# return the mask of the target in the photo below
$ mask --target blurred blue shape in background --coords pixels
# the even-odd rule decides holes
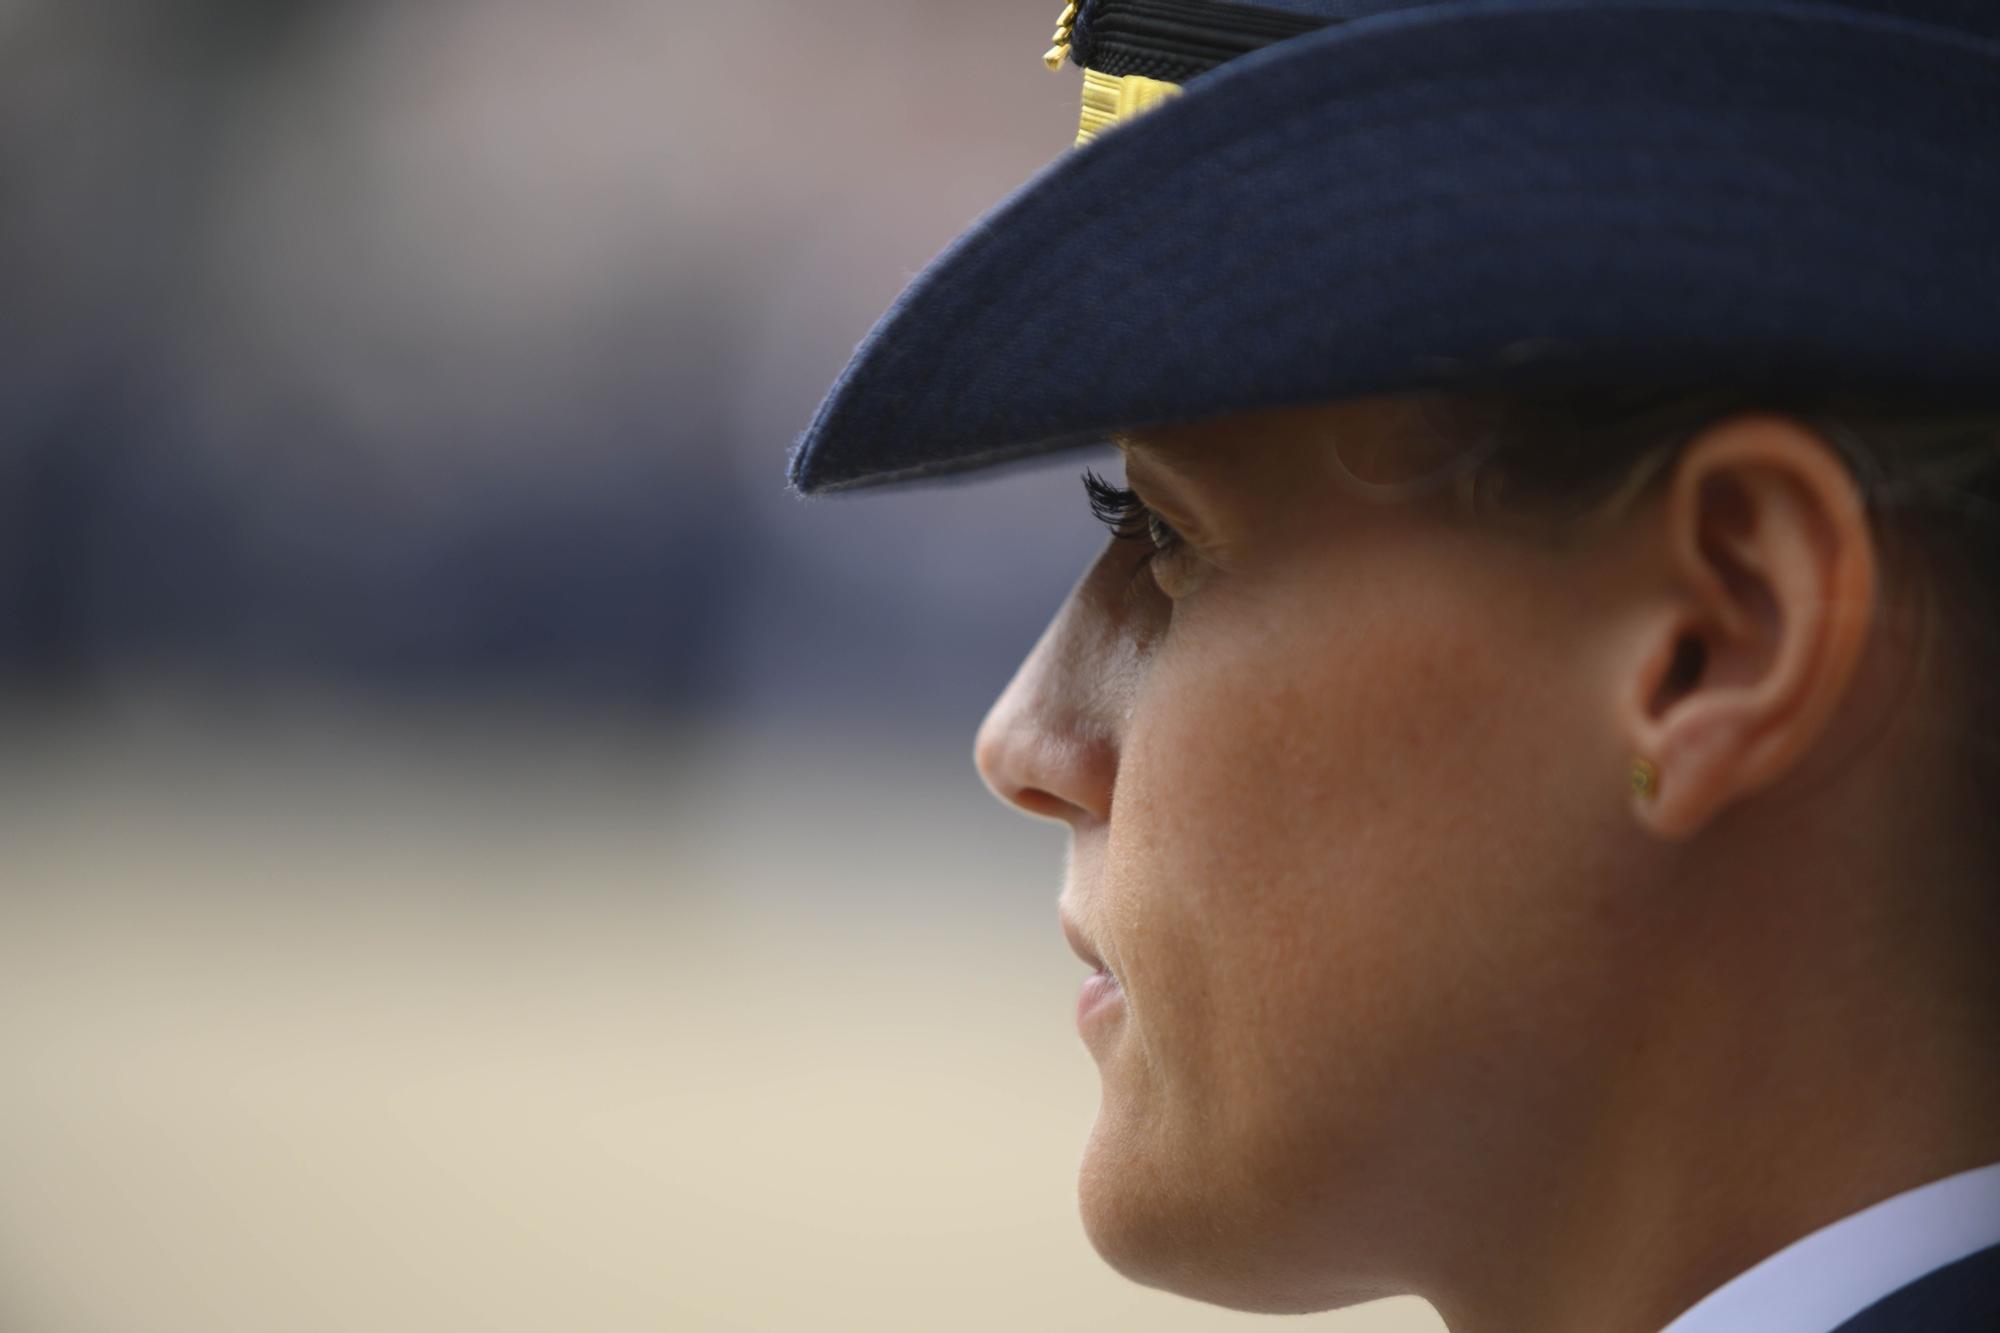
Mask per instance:
[[[784,452],[850,350],[913,269],[1060,147],[1065,107],[1033,60],[1005,58],[1023,18],[991,5],[650,4],[177,0],[136,9],[108,0],[16,0],[0,9],[0,278],[7,293],[0,345],[0,662],[14,679],[88,700],[124,689],[332,687],[393,695],[488,693],[547,706],[867,714],[967,730],[1096,542],[1062,466],[984,487],[805,503],[783,492]]]

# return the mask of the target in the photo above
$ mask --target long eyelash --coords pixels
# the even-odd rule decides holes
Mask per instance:
[[[1092,513],[1110,529],[1116,538],[1125,540],[1150,539],[1157,554],[1169,551],[1179,544],[1181,538],[1163,518],[1144,503],[1132,489],[1113,487],[1087,468],[1082,477]]]
[[[1093,515],[1111,529],[1115,538],[1132,539],[1145,535],[1143,524],[1146,508],[1133,490],[1114,487],[1090,470],[1085,469],[1082,479]]]

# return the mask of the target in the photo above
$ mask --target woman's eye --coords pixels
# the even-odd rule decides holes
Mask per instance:
[[[1150,549],[1141,566],[1149,570],[1165,592],[1170,592],[1175,563],[1186,554],[1185,540],[1165,518],[1148,506],[1130,489],[1113,487],[1086,469],[1083,480],[1093,514],[1106,524],[1118,540],[1146,540]]]

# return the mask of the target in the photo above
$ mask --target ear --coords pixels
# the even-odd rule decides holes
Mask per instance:
[[[1643,622],[1640,663],[1621,702],[1622,724],[1634,754],[1651,761],[1658,773],[1653,791],[1633,795],[1636,816],[1662,838],[1689,838],[1732,804],[1779,781],[1827,728],[1862,658],[1872,621],[1880,561],[1859,487],[1844,461],[1820,435],[1792,418],[1762,413],[1735,416],[1711,425],[1683,447],[1660,511],[1661,529],[1646,558],[1665,579],[1666,596]]]

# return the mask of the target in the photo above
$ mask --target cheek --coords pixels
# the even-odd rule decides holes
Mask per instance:
[[[1350,1078],[1359,1037],[1388,1027],[1381,1009],[1403,1005],[1421,979],[1411,934],[1453,894],[1451,860],[1479,831],[1446,811],[1452,775],[1484,744],[1490,711],[1465,709],[1467,653],[1406,614],[1379,619],[1350,599],[1338,624],[1275,633],[1281,621],[1213,624],[1205,636],[1190,625],[1183,652],[1163,656],[1147,684],[1142,727],[1130,734],[1113,826],[1115,859],[1133,870],[1130,926],[1146,956],[1174,969],[1158,1000],[1186,1046],[1176,1052],[1187,1089],[1259,1117],[1270,1114],[1273,1091],[1312,1076],[1310,1051],[1336,1050]]]
[[[1545,721],[1562,684],[1517,665],[1535,658],[1533,627],[1499,614],[1471,580],[1404,567],[1403,574],[1300,586],[1256,604],[1220,599],[1177,624],[1152,665],[1127,735],[1112,814],[1109,907],[1125,961],[1140,1068],[1127,1090],[1161,1153],[1256,1198],[1264,1212],[1287,1190],[1320,1195],[1329,1183],[1302,1169],[1308,1153],[1346,1189],[1397,1160],[1389,1146],[1427,1116],[1475,1094],[1488,1071],[1491,1003],[1528,940],[1518,899],[1539,877],[1535,776],[1558,774],[1562,739]]]

